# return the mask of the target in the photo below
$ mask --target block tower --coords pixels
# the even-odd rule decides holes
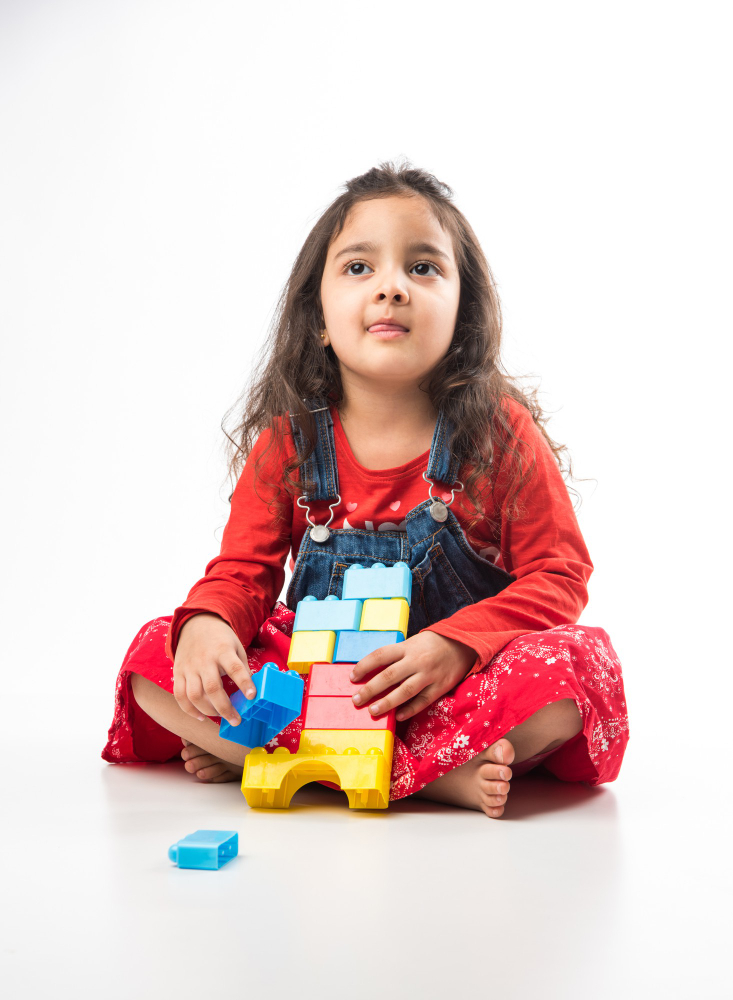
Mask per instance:
[[[387,808],[395,731],[395,710],[375,718],[365,706],[355,707],[351,696],[366,683],[367,677],[354,685],[349,678],[353,664],[381,646],[403,641],[407,635],[412,579],[408,563],[398,562],[390,568],[378,562],[368,569],[357,563],[345,570],[342,597],[332,595],[321,601],[309,595],[298,603],[288,659],[289,670],[307,675],[305,718],[298,750],[295,754],[280,746],[269,755],[263,747],[254,747],[246,758],[241,789],[250,807],[287,808],[295,791],[306,784],[320,779],[337,784],[347,795],[350,808]]]

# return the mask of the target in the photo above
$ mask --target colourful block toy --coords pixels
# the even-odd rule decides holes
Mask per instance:
[[[366,706],[355,706],[350,697],[317,697],[309,696],[306,703],[306,711],[303,727],[309,729],[386,730],[395,731],[395,709],[376,717],[374,717]]]
[[[302,674],[308,674],[313,663],[318,662],[332,662],[334,658],[334,649],[336,641],[336,631],[299,631],[293,633],[287,662],[288,667],[297,671]]]
[[[357,563],[347,569],[344,574],[342,593],[342,599],[357,599],[402,597],[409,603],[411,599],[412,575],[407,563],[399,560],[393,567],[386,567],[384,563],[378,562],[368,569]]]
[[[395,631],[340,631],[337,635],[334,653],[332,658],[333,662],[354,664],[358,662],[364,657],[375,650],[384,646],[404,641],[405,636],[401,632]],[[324,662],[329,662],[328,658],[318,658]]]
[[[368,733],[370,746],[362,753],[357,746],[358,738],[348,731],[343,731],[346,735],[343,740],[349,739],[349,745],[340,753],[332,746],[319,746],[320,752],[313,753],[301,747],[296,754],[290,754],[287,748],[279,747],[270,755],[261,747],[252,749],[246,757],[242,785],[242,791],[250,807],[287,808],[293,795],[300,787],[313,781],[325,780],[336,784],[346,793],[350,808],[386,808],[389,801],[389,788],[394,734],[388,732]],[[389,746],[389,757],[383,750]]]
[[[362,601],[358,600],[341,601],[336,595],[330,595],[321,602],[309,594],[298,603],[292,632],[303,631],[315,631],[328,630],[336,632],[342,630],[358,630],[362,612]]]
[[[238,835],[237,831],[217,830],[198,830],[178,841],[168,849],[168,856],[179,868],[217,870],[238,854]]]
[[[360,631],[375,630],[398,630],[404,637],[407,633],[409,616],[409,603],[403,598],[397,598],[385,599],[376,598],[363,601],[363,610],[360,623]]]
[[[331,595],[320,601],[310,594],[298,602],[287,665],[309,674],[304,723],[297,754],[284,747],[277,747],[272,754],[252,743],[243,768],[242,791],[250,807],[287,808],[295,791],[314,780],[334,784],[346,793],[350,808],[384,808],[388,805],[395,730],[395,709],[374,719],[367,706],[355,707],[351,695],[369,681],[366,676],[354,685],[349,679],[350,667],[380,647],[404,641],[407,635],[412,581],[410,569],[405,561],[390,567],[378,562],[368,568],[356,563],[344,572],[343,598]]]
[[[304,681],[295,670],[280,671],[275,663],[268,662],[252,677],[257,693],[254,699],[248,700],[239,689],[231,697],[231,702],[241,717],[241,722],[234,727],[225,719],[221,718],[219,735],[223,738],[248,747],[262,746],[280,732],[301,713],[304,689]]]

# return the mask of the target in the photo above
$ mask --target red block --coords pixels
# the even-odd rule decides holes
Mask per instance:
[[[314,697],[309,695],[306,705],[306,711],[303,729],[389,730],[395,732],[395,709],[374,718],[367,707],[354,705],[350,697]],[[351,685],[356,688],[361,685]]]
[[[310,671],[309,696],[334,697],[350,697],[367,682],[363,680],[355,684],[348,679],[354,664],[317,663],[312,665]]]
[[[318,663],[312,665],[308,677],[308,683],[307,696],[342,697],[346,696],[350,698],[372,678],[384,668],[380,667],[366,675],[356,683],[351,682],[350,675],[354,663]],[[391,685],[378,695],[382,697],[394,689],[398,685]]]

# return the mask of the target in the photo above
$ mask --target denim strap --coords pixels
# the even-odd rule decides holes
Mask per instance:
[[[441,408],[438,416],[431,445],[431,449],[426,474],[429,479],[438,481],[450,485],[457,481],[460,467],[460,459],[451,455],[448,445],[454,426]]]
[[[314,452],[301,468],[301,481],[312,479],[315,485],[314,491],[308,494],[302,493],[308,501],[325,500],[336,500],[339,494],[338,487],[338,473],[332,420],[328,400],[318,397],[304,400],[307,408],[313,413],[316,426],[317,438]],[[293,415],[291,415],[291,424],[296,445],[300,454],[306,451],[305,438]]]

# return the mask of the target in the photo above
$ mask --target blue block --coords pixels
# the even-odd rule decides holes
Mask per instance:
[[[168,849],[168,856],[179,868],[217,870],[238,854],[238,832],[228,830],[198,830],[183,838]]]
[[[375,650],[383,646],[404,641],[404,635],[398,631],[342,631],[337,634],[333,663],[355,663]]]
[[[335,595],[330,595],[322,601],[318,601],[314,596],[309,595],[298,602],[295,618],[293,625],[293,631],[324,631],[359,630],[363,602],[359,600],[341,600]]]
[[[304,690],[304,681],[295,670],[280,671],[276,664],[268,662],[252,677],[257,693],[253,700],[246,699],[240,689],[231,696],[231,703],[241,717],[241,722],[234,727],[223,717],[220,722],[219,735],[223,738],[247,747],[263,746],[281,731],[301,713]]]
[[[401,596],[411,603],[412,575],[407,562],[399,561],[389,568],[379,561],[367,569],[360,564],[354,564],[345,571],[343,580],[342,599],[396,598]]]

